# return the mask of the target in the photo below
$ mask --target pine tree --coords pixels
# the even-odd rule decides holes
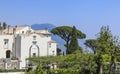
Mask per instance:
[[[66,54],[69,54],[69,46],[71,38],[71,33],[73,28],[69,26],[60,26],[58,27],[57,27],[51,30],[51,34],[52,33],[55,35],[57,35],[61,38],[67,43],[63,45],[66,47]],[[76,29],[77,37],[77,39],[83,39],[87,36],[79,30]],[[79,49],[80,49],[80,48],[79,47]]]
[[[71,38],[69,46],[69,54],[73,53],[77,50],[79,50],[78,39],[77,35],[77,31],[74,25],[71,33]]]

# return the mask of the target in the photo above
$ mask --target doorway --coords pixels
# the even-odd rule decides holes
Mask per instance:
[[[11,52],[12,51],[8,50],[6,52],[6,58],[10,58]]]

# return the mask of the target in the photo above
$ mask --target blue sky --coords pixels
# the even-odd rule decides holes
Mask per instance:
[[[109,25],[111,30],[114,35],[116,35],[120,36],[120,31],[119,27],[120,21],[120,0],[0,0],[0,22],[5,22],[10,25],[29,25],[37,23],[39,24],[44,23],[50,23],[56,25],[56,26],[67,25],[73,26],[74,25],[83,32],[87,34],[87,38],[95,38],[95,33],[96,35],[99,31],[101,26],[105,25]]]

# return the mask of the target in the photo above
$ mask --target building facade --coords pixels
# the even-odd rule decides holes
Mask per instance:
[[[6,61],[9,59],[10,60],[17,60],[18,63],[16,63],[17,65],[16,69],[17,68],[22,69],[26,67],[26,58],[32,57],[43,56],[54,56],[58,53],[56,52],[57,44],[57,43],[51,39],[51,33],[49,33],[47,29],[43,30],[36,30],[36,31],[31,29],[29,26],[26,26],[22,27],[8,28],[4,30],[1,30],[0,39],[0,59],[1,57],[0,63],[2,60],[4,65],[5,63],[5,66],[7,69],[9,64],[10,66],[10,62]]]

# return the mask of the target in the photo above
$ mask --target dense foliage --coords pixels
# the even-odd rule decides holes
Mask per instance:
[[[35,64],[39,65],[37,64],[39,63],[43,65],[47,65],[53,63],[55,63],[57,66],[59,68],[54,71],[62,72],[61,71],[66,73],[59,73],[62,74],[66,74],[67,71],[70,71],[68,73],[72,72],[71,74],[74,74],[73,73],[74,72],[80,72],[77,74],[81,73],[85,74],[86,73],[90,74],[91,73],[95,73],[96,72],[96,68],[97,66],[95,62],[95,58],[93,58],[98,56],[91,54],[72,54],[64,56],[60,56],[52,57],[54,56],[47,57],[43,57],[29,58],[29,60],[31,60]],[[51,72],[53,72],[53,70],[48,70]]]
[[[78,42],[77,44],[78,35],[77,31],[75,27],[61,26],[63,27],[58,27],[54,29],[53,28],[53,33],[57,35],[61,35],[59,36],[64,39],[63,37],[68,38],[68,41],[70,41],[70,44],[68,44],[70,50],[69,52],[70,54],[55,56],[37,57],[29,58],[30,62],[35,65],[37,65],[37,66],[36,70],[28,72],[30,74],[49,74],[118,74],[120,73],[118,69],[117,71],[116,63],[119,62],[120,62],[120,43],[118,38],[117,37],[112,35],[111,31],[110,31],[108,26],[103,26],[98,34],[96,39],[88,39],[85,41],[85,45],[88,47],[92,49],[94,54],[90,53],[80,53],[78,50]],[[57,66],[57,68],[53,67],[56,66]],[[66,30],[63,29],[67,28],[66,29]],[[74,52],[76,53],[73,53]],[[50,68],[51,67],[53,68]]]

